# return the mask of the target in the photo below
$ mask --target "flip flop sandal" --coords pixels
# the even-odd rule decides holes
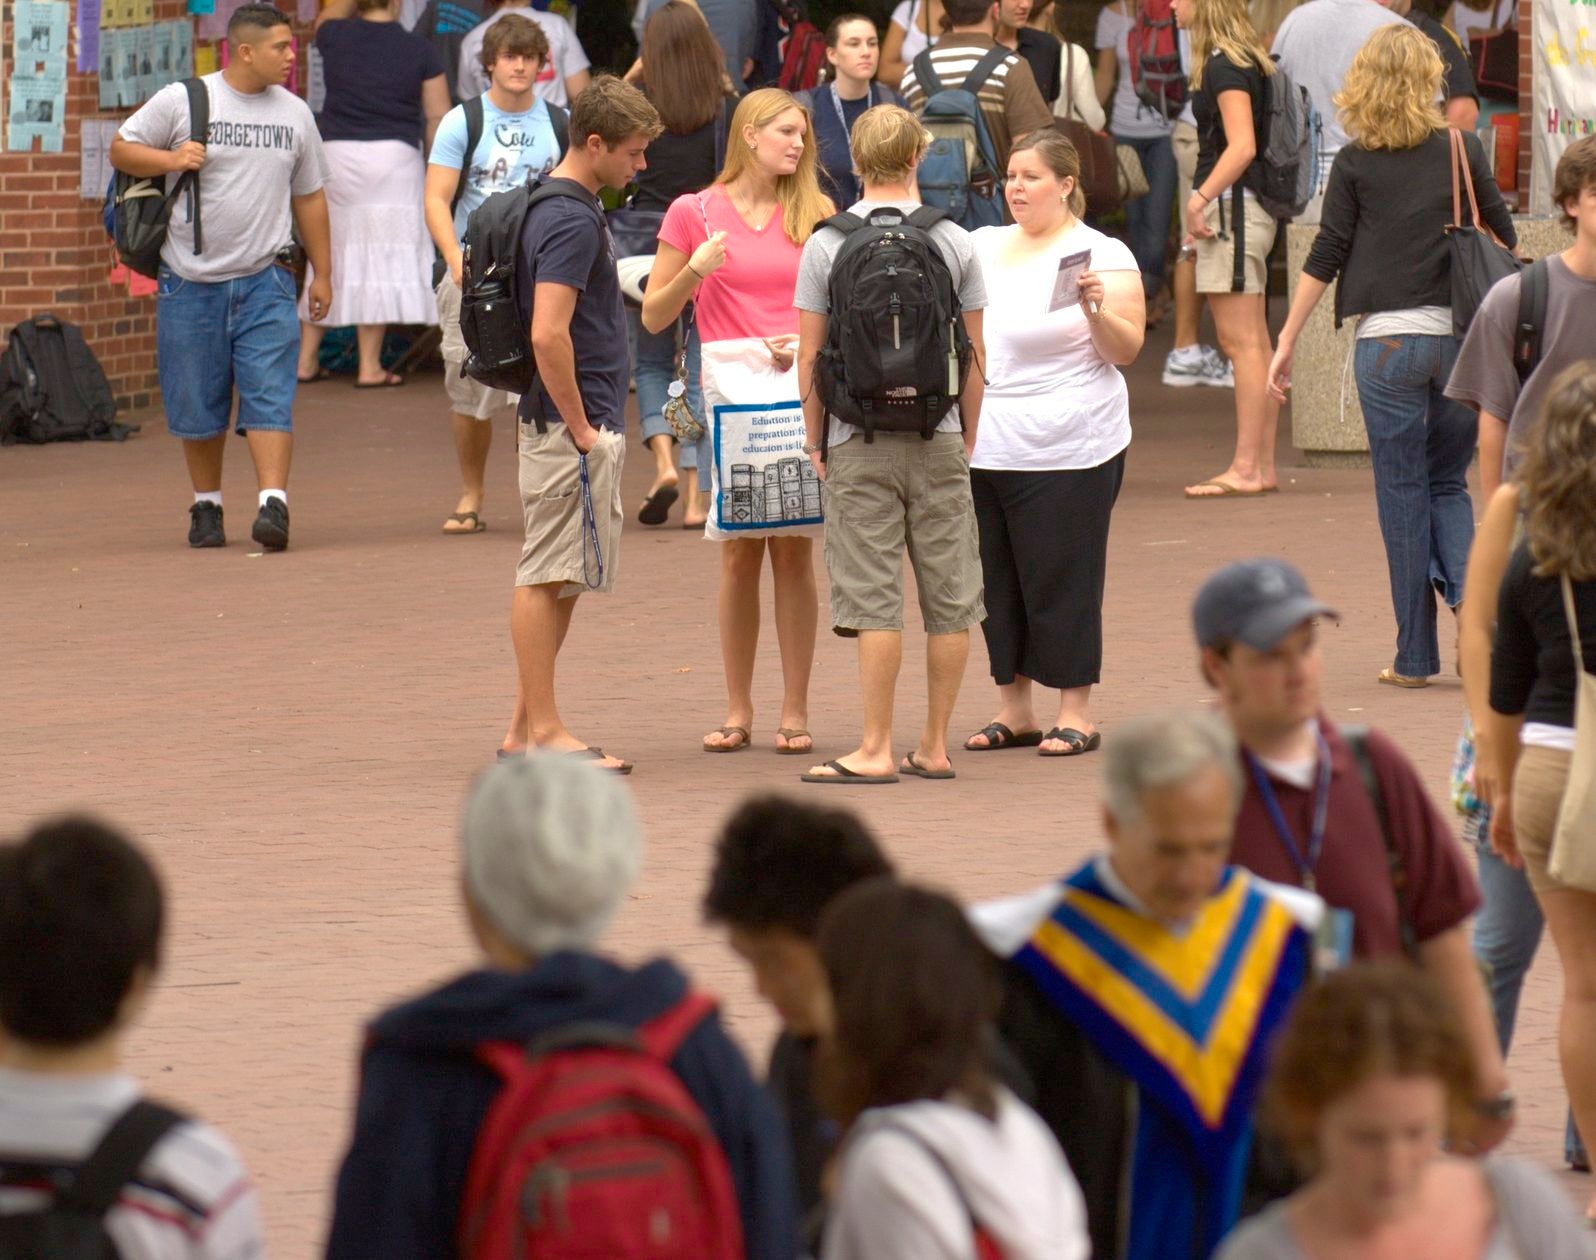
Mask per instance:
[[[1190,500],[1222,499],[1232,497],[1258,497],[1277,492],[1278,487],[1264,488],[1256,490],[1243,490],[1218,480],[1208,480],[1196,484],[1192,489],[1201,489],[1207,487],[1217,487],[1221,493],[1215,494],[1195,494],[1188,491],[1184,497]]]
[[[586,748],[571,750],[561,755],[566,757],[584,761],[602,761],[607,755],[600,747],[591,746]],[[633,763],[621,761],[615,766],[599,766],[598,769],[624,776],[631,774],[634,768]]]
[[[839,761],[835,760],[824,763],[825,767],[834,772],[830,774],[819,774],[807,773],[800,776],[802,782],[808,783],[850,785],[880,785],[897,783],[901,780],[896,772],[886,775],[866,775],[848,768]]]
[[[1039,746],[1043,741],[1043,732],[1038,729],[1017,734],[1004,724],[994,721],[967,739],[964,744],[965,750],[973,752],[995,751],[1012,748],[1029,748]],[[985,736],[989,742],[985,745],[976,745],[968,742],[977,736]]]
[[[702,744],[703,752],[717,754],[725,754],[743,751],[749,747],[751,742],[751,735],[749,729],[741,726],[723,726],[709,733],[726,737],[737,735],[741,736],[741,742],[731,746]]]
[[[1043,742],[1056,740],[1066,743],[1066,749],[1059,751],[1039,750],[1038,755],[1044,757],[1066,757],[1082,755],[1095,750],[1101,746],[1101,732],[1095,731],[1089,736],[1074,728],[1059,728],[1055,727],[1047,732]]]
[[[1377,682],[1405,689],[1418,689],[1430,686],[1428,678],[1402,675],[1397,673],[1392,669],[1386,667],[1377,676]]]
[[[919,763],[911,750],[900,764],[899,769],[901,773],[929,780],[949,780],[957,777],[955,771],[950,767],[945,770],[930,770]]]
[[[669,511],[679,497],[679,490],[674,486],[666,486],[656,491],[647,498],[638,515],[639,523],[648,526],[656,526],[664,524],[668,518]]]
[[[447,535],[469,535],[485,531],[486,525],[481,520],[477,512],[451,513],[447,520],[462,525],[469,525],[470,528],[452,529],[445,527],[440,531]]]
[[[526,749],[511,750],[500,747],[496,752],[496,759],[501,762],[525,757],[526,753]]]
[[[295,375],[298,385],[306,385],[326,380],[331,378],[332,374],[330,370],[326,368],[319,368],[316,373],[308,377]]]
[[[403,386],[406,382],[406,378],[390,373],[386,373],[381,381],[367,382],[356,381],[354,385],[355,389],[363,390],[397,388]]]
[[[800,728],[778,728],[777,734],[788,741],[788,747],[777,746],[775,750],[778,755],[813,755],[813,736],[808,730]],[[795,748],[791,746],[791,741],[799,738],[806,738],[810,740],[810,748]]]

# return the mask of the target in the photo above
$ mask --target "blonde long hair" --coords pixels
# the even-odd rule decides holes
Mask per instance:
[[[1333,98],[1346,132],[1352,140],[1367,150],[1400,150],[1414,148],[1447,125],[1437,102],[1445,68],[1432,40],[1416,27],[1402,23],[1382,26],[1371,35],[1356,54],[1341,89]]]
[[[1238,67],[1255,66],[1265,77],[1274,75],[1275,65],[1253,26],[1246,0],[1193,0],[1189,31],[1192,43],[1192,68],[1190,81],[1193,88],[1200,88],[1205,67],[1213,51],[1217,49]]]
[[[775,194],[782,213],[783,231],[794,244],[803,246],[818,223],[832,214],[835,208],[829,198],[821,191],[816,173],[817,151],[810,112],[791,94],[779,88],[761,88],[749,93],[737,106],[730,125],[724,165],[714,184],[727,185],[757,169],[752,149],[741,139],[745,128],[762,129],[788,110],[797,109],[803,114],[806,127],[804,144],[796,172],[776,178]]]

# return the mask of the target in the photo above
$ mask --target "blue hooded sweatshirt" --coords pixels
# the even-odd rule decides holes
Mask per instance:
[[[477,1131],[501,1085],[498,1077],[473,1057],[478,1043],[491,1040],[526,1041],[554,1027],[576,1021],[602,1021],[636,1027],[675,1005],[688,992],[684,975],[663,958],[633,971],[592,955],[557,952],[525,972],[473,971],[385,1013],[370,1027],[351,1146],[338,1176],[328,1260],[450,1260],[455,1256],[459,1211]],[[711,1016],[688,1036],[670,1065],[701,1109],[727,1156],[740,1208],[748,1260],[793,1260],[799,1251],[795,1182],[785,1133],[777,1111],[716,1019]]]

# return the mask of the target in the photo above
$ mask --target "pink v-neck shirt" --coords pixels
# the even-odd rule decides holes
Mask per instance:
[[[708,239],[709,230],[726,232],[727,261],[699,286],[695,297],[697,326],[704,342],[747,337],[768,337],[798,333],[798,314],[793,302],[802,249],[785,235],[780,205],[760,230],[749,227],[732,203],[723,186],[715,185],[702,193],[684,194],[670,205],[657,238],[689,256]]]

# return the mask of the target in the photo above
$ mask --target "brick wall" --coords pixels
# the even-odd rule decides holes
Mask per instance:
[[[1521,34],[1519,45],[1519,103],[1518,204],[1521,212],[1528,212],[1529,199],[1533,122],[1532,76],[1533,56],[1533,22],[1534,0],[1519,0],[1518,28]]]

